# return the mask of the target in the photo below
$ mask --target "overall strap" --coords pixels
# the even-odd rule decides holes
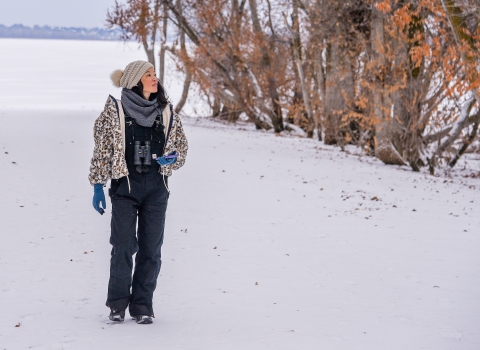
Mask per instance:
[[[153,126],[155,130],[158,130],[158,127],[161,125],[163,125],[162,118],[161,120],[161,115],[157,115]]]
[[[165,128],[164,130],[165,134],[165,142],[167,142],[172,122],[173,110],[173,106],[170,104],[168,104],[165,108],[162,114],[163,118],[163,124]]]

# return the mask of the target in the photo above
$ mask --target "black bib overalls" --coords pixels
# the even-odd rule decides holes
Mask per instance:
[[[157,117],[153,127],[142,127],[126,114],[125,121],[125,128],[126,158],[129,176],[116,180],[112,180],[109,192],[112,204],[111,236],[110,241],[112,246],[109,285],[106,305],[113,309],[124,310],[129,306],[130,316],[143,315],[153,316],[152,299],[161,265],[161,247],[163,242],[165,215],[169,195],[166,185],[168,179],[159,173],[159,165],[153,158],[147,172],[139,173],[134,162],[134,149],[135,141],[150,141],[151,147],[151,153],[158,157],[162,156],[165,143],[164,127],[161,123],[161,117]],[[132,257],[136,253],[135,268],[132,279],[133,261]]]

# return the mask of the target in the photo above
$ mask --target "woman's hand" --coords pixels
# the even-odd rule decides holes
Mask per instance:
[[[171,152],[169,155],[156,158],[156,160],[160,166],[164,166],[174,164],[177,160],[178,154],[175,152]]]
[[[104,193],[103,188],[103,184],[95,184],[94,187],[94,194],[92,203],[95,210],[99,212],[102,216],[104,213],[104,209],[106,209],[106,202]],[[100,203],[102,204],[103,208],[100,207]]]

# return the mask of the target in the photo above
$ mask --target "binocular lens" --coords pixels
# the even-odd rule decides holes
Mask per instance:
[[[134,165],[136,165],[136,169],[139,173],[148,171],[151,164],[151,152],[150,141],[145,141],[143,146],[140,141],[135,141],[134,148]]]

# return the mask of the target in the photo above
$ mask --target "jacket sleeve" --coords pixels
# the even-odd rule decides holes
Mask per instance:
[[[174,119],[174,124],[172,128],[173,135],[171,135],[173,143],[172,148],[179,154],[177,160],[174,164],[167,166],[171,169],[166,170],[177,170],[181,168],[185,163],[188,150],[188,142],[179,116],[175,114]]]
[[[99,183],[106,184],[110,178],[111,170],[111,162],[108,160],[112,157],[113,150],[111,137],[108,137],[106,131],[106,122],[108,118],[108,114],[105,109],[100,115],[95,122],[93,131],[94,141],[95,144],[91,161],[89,179],[91,185]]]
[[[176,135],[175,142],[175,147],[179,155],[176,162],[172,165],[172,170],[177,170],[183,166],[186,160],[188,149],[188,142],[179,116],[177,114],[175,117],[177,121]]]

